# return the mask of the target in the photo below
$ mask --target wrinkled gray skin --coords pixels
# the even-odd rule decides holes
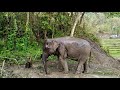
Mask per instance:
[[[68,73],[69,69],[68,71],[68,67],[67,63],[66,58],[72,58],[70,59],[78,61],[77,70],[76,69],[76,74],[78,74],[82,72],[82,66],[84,66],[83,70],[84,68],[83,72],[87,72],[87,60],[90,55],[91,47],[88,41],[87,41],[83,39],[71,37],[63,37],[59,38],[49,39],[45,40],[43,48],[42,60],[43,60],[44,67],[46,74],[48,74],[47,67],[47,58],[51,55],[55,55],[57,56],[59,61],[63,67],[64,71],[64,73]]]

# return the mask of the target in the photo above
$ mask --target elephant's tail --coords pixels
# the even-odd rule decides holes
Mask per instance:
[[[92,57],[91,56],[92,51],[90,51],[89,60],[90,61]]]
[[[92,56],[91,57],[92,51],[90,51],[88,62],[88,66],[90,69],[90,63]]]

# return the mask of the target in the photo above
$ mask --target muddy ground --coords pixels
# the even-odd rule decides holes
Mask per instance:
[[[21,66],[15,65],[10,65],[6,63],[5,64],[5,65],[2,72],[1,78],[120,78],[120,72],[118,71],[112,70],[110,69],[111,70],[106,69],[108,70],[103,69],[99,70],[95,69],[97,70],[92,71],[89,69],[88,73],[84,74],[77,74],[79,75],[74,74],[76,68],[77,62],[73,62],[73,61],[68,62],[69,67],[69,71],[70,70],[68,74],[64,74],[62,71],[61,73],[57,67],[58,63],[57,61],[49,61],[48,64],[48,69],[50,73],[49,75],[46,75],[44,71],[43,66],[41,62],[37,62],[33,63],[33,67],[31,68],[25,68],[25,65],[19,65]]]

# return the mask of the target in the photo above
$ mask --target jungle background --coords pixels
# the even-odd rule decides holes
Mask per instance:
[[[120,59],[120,17],[120,12],[0,12],[0,70],[0,74],[1,78],[20,78],[18,77],[27,78],[34,78],[39,77],[37,78],[52,77],[82,77],[78,75],[79,76],[77,76],[73,74],[72,73],[75,69],[76,62],[70,61],[69,62],[68,61],[70,70],[71,70],[71,75],[65,75],[60,72],[59,73],[57,68],[56,70],[57,65],[56,61],[57,61],[55,56],[51,56],[47,59],[49,59],[49,68],[52,73],[50,77],[50,75],[45,75],[42,64],[41,58],[42,50],[44,39],[49,38],[53,38],[67,36],[73,36],[75,37],[88,39],[92,42],[101,47],[99,47],[108,57],[112,58],[113,62]],[[118,69],[116,72],[115,72],[109,70],[109,72],[102,69],[102,71],[97,70],[97,72],[92,72],[92,74],[87,74],[82,76],[84,77],[106,77],[109,75],[113,75],[110,77],[119,77],[120,74]],[[28,69],[25,68],[25,64],[30,57],[32,59],[33,67]],[[116,64],[115,64],[115,66],[120,66]],[[102,75],[100,76],[95,76],[97,75]]]

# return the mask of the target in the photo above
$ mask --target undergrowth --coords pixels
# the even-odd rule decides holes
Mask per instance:
[[[41,47],[36,45],[37,46],[32,47],[34,46],[30,46],[26,48],[28,49],[24,50],[7,50],[6,48],[2,48],[4,49],[0,51],[0,62],[4,61],[4,59],[7,63],[18,64],[24,64],[29,57],[31,57],[33,62],[41,59],[40,56],[42,53],[42,48]]]

